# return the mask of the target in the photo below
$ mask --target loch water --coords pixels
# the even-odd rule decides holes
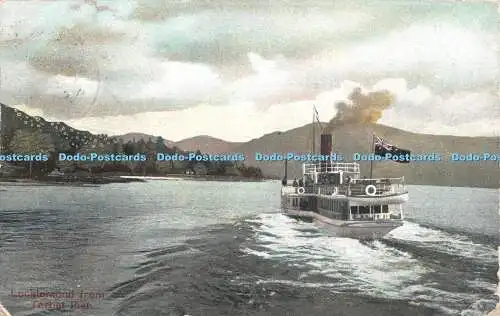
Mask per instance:
[[[467,316],[484,315],[496,305],[498,257],[497,252],[499,223],[497,190],[422,186],[409,186],[410,200],[405,211],[406,223],[381,240],[368,242],[332,237],[321,227],[287,218],[279,213],[280,184],[275,182],[236,183],[222,182],[170,181],[166,180],[143,183],[111,184],[98,187],[2,186],[0,193],[0,301],[15,315],[170,315],[212,316],[231,315],[462,315]]]

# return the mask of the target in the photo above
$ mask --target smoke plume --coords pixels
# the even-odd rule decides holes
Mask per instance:
[[[367,94],[363,94],[360,88],[355,88],[349,96],[350,104],[344,102],[340,102],[335,105],[337,109],[337,114],[330,122],[327,130],[331,132],[336,126],[343,124],[357,124],[376,123],[382,116],[382,112],[393,104],[395,96],[386,90],[371,92]]]

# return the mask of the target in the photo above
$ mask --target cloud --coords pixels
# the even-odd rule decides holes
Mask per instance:
[[[187,14],[210,11],[217,11],[222,14],[225,10],[234,10],[242,12],[267,12],[272,11],[285,13],[287,11],[303,11],[308,8],[313,7],[321,7],[324,9],[331,10],[332,6],[322,1],[309,1],[306,3],[300,0],[277,0],[273,1],[263,0],[255,0],[251,1],[241,0],[138,0],[129,17],[147,22],[154,22],[163,21],[169,18]]]
[[[346,81],[334,89],[320,93],[314,99],[273,105],[264,110],[251,103],[243,102],[222,106],[203,104],[190,108],[170,111],[148,112],[136,114],[105,117],[88,117],[65,121],[78,129],[88,129],[96,133],[106,133],[116,135],[133,131],[162,136],[169,140],[178,141],[184,138],[203,134],[231,141],[246,141],[277,130],[286,130],[310,123],[313,103],[315,104],[323,121],[327,121],[336,114],[334,104],[339,101],[346,100],[355,87],[360,87],[363,93],[377,91],[381,88],[386,89],[394,95],[395,99],[394,105],[385,111],[380,123],[418,133],[432,133],[468,136],[493,135],[498,132],[495,128],[500,122],[500,118],[498,99],[488,92],[462,93],[451,95],[446,98],[436,95],[428,88],[420,86],[409,89],[405,80],[400,78],[391,78],[380,81],[369,88],[356,82]]]
[[[28,59],[29,64],[35,69],[48,74],[70,76],[81,76],[94,79],[99,79],[99,68],[95,61],[90,54],[81,48],[61,49],[54,47],[53,50],[41,52],[41,51],[36,52],[31,56]]]
[[[114,11],[110,6],[106,5],[101,5],[95,0],[84,0],[84,2],[85,4],[93,7],[98,12],[114,12]],[[72,9],[76,10],[80,9],[82,5],[80,4],[74,4],[72,7]]]
[[[129,17],[143,21],[161,21],[173,16],[175,16],[181,13],[187,12],[204,7],[207,8],[211,8],[208,1],[177,0],[162,0],[158,1],[144,0],[138,0],[134,9]]]
[[[218,127],[200,123],[206,134],[212,131],[223,138],[249,136],[251,126],[255,126],[254,138],[263,130],[287,128],[284,117],[298,117],[288,119],[292,128],[307,116],[298,105],[328,100],[327,120],[333,116],[333,103],[351,92],[349,81],[379,91],[389,86],[398,97],[396,106],[383,113],[392,124],[402,124],[404,115],[423,122],[429,119],[421,113],[440,113],[444,124],[465,124],[465,117],[489,120],[482,113],[495,113],[496,101],[491,97],[499,79],[497,15],[495,4],[437,2],[375,2],[368,5],[355,1],[287,1],[171,0],[105,1],[89,2],[6,1],[0,8],[0,53],[2,71],[1,102],[22,103],[41,110],[48,115],[77,122],[99,122],[109,127],[107,120],[120,115],[127,120],[139,115],[146,126],[154,126],[153,118],[174,119],[189,125],[195,115],[201,115],[200,122],[227,116],[228,124],[234,119],[237,126],[247,126],[240,114],[248,115],[248,130],[239,136]],[[468,115],[463,104],[473,101],[479,114]],[[178,132],[191,135],[188,129],[179,127]],[[408,128],[414,129],[417,124],[408,119]],[[268,118],[251,120],[258,115]]]
[[[138,87],[137,93],[132,93],[131,98],[136,99],[153,99],[193,101],[197,103],[206,102],[208,97],[213,91],[221,85],[220,79],[218,74],[208,67],[204,65],[191,64],[176,62],[165,62],[158,65],[163,73],[162,77],[158,80]]]
[[[89,98],[94,98],[99,88],[99,82],[89,80],[85,78],[77,77],[70,77],[59,75],[57,75],[48,81],[45,89],[45,93],[53,95],[64,95],[64,97],[72,99],[76,99],[80,96],[85,96]]]
[[[27,58],[29,65],[39,71],[54,75],[77,76],[81,76],[97,80],[99,80],[99,70],[105,65],[96,59],[109,59],[110,57],[107,49],[107,45],[117,44],[128,39],[129,35],[119,30],[104,29],[89,23],[79,23],[67,27],[63,27],[57,30],[45,43],[41,43],[37,49],[31,49]]]
[[[392,32],[381,38],[374,39],[345,48],[332,53],[325,52],[308,61],[312,65],[307,74],[308,81],[322,74],[361,80],[403,75],[413,82],[425,84],[437,90],[448,90],[469,89],[481,86],[493,84],[498,78],[498,58],[496,53],[493,49],[493,37],[485,33],[475,33],[444,23],[438,23],[434,25],[415,25],[405,29]]]
[[[343,10],[334,10],[330,9],[325,12],[302,12],[281,10],[268,12],[220,11],[214,10],[187,14],[175,17],[154,25],[157,36],[152,43],[161,56],[182,61],[191,61],[221,65],[242,62],[250,51],[268,57],[279,55],[296,58],[308,56],[315,51],[334,46],[342,37],[367,26],[372,18],[366,13]]]
[[[100,28],[95,25],[80,23],[71,26],[63,28],[57,32],[54,41],[64,45],[72,46],[85,45],[99,45],[120,41],[126,37],[126,33],[121,33],[107,29]]]
[[[295,98],[297,93],[289,93],[288,89],[291,82],[291,73],[277,61],[271,60],[267,60],[251,51],[248,55],[249,63],[253,71],[253,74],[239,79],[228,85],[225,92],[228,100],[235,102],[253,101],[265,105],[273,102],[278,102],[282,100],[289,100]]]
[[[384,114],[383,122],[391,122],[397,117],[405,117],[424,122],[431,122],[436,121],[446,126],[473,126],[472,122],[476,123],[481,122],[496,122],[497,127],[500,123],[500,100],[493,93],[485,92],[461,92],[445,97],[437,95],[433,95],[430,90],[422,87],[418,87],[410,90],[402,96],[398,106],[392,108]],[[489,124],[482,127],[479,129],[485,132],[490,129],[489,136],[493,132],[495,125]],[[398,125],[404,127],[404,121]],[[467,133],[473,132],[467,128]],[[421,125],[425,127],[426,123]]]

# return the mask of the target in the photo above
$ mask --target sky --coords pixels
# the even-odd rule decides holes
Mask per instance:
[[[365,92],[387,90],[396,97],[392,106],[384,111],[380,123],[413,132],[467,136],[499,136],[500,117],[499,30],[500,5],[494,2],[469,1],[349,0],[324,1],[316,0],[136,0],[24,1],[0,0],[0,102],[15,106],[31,115],[39,115],[49,120],[63,121],[76,128],[113,135],[135,132],[157,135],[175,141],[198,135],[208,135],[230,141],[247,141],[278,130],[284,131],[310,123],[312,119],[312,105],[316,106],[322,121],[329,121],[336,113],[335,103],[347,100],[349,94],[358,86]]]

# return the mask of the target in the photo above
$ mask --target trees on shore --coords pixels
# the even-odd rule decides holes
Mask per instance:
[[[4,153],[45,154],[49,157],[48,162],[14,162],[13,165],[24,166],[26,171],[25,175],[44,175],[54,170],[58,170],[67,173],[87,173],[94,176],[99,174],[146,175],[190,174],[224,176],[238,176],[258,179],[263,178],[262,171],[258,168],[246,166],[242,164],[229,161],[177,161],[173,160],[163,161],[157,161],[157,154],[160,153],[189,155],[190,154],[175,147],[171,148],[165,145],[163,138],[131,140],[125,142],[121,139],[115,138],[109,138],[101,142],[92,142],[78,147],[56,148],[61,147],[51,135],[37,132],[17,130]],[[106,161],[102,160],[86,161],[59,161],[59,153],[70,155],[80,154],[88,156],[93,153],[100,155],[119,154],[129,156],[134,156],[138,154],[143,154],[147,157],[144,161],[125,160],[121,161]],[[198,150],[195,155],[203,154]]]
[[[2,104],[0,108],[1,126],[0,150],[2,155],[12,153],[21,154],[43,154],[48,156],[48,161],[22,162],[8,162],[19,167],[24,167],[24,172],[20,175],[32,177],[46,174],[56,169],[67,173],[84,172],[94,175],[106,173],[141,175],[183,174],[188,171],[221,176],[229,175],[256,178],[262,178],[262,173],[259,168],[247,167],[242,164],[229,161],[220,162],[216,161],[156,161],[157,153],[163,153],[172,154],[176,153],[185,155],[189,154],[174,146],[170,147],[165,144],[165,140],[161,137],[146,140],[142,139],[125,141],[117,137],[110,137],[104,134],[93,135],[89,132],[75,129],[61,122],[48,122],[40,117],[33,117],[21,111]],[[144,154],[148,157],[143,161],[62,161],[58,159],[60,153],[72,155],[76,153],[85,154],[95,153],[100,154],[118,154],[129,155]],[[202,154],[198,150],[197,154]]]

